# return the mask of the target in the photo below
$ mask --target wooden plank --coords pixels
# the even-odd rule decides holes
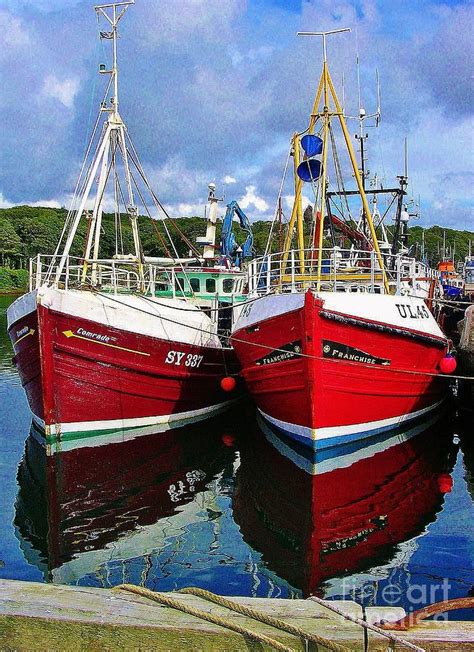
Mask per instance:
[[[33,642],[41,641],[41,649],[52,649],[63,640],[67,640],[67,646],[58,649],[125,649],[132,647],[143,649],[169,650],[198,649],[212,650],[216,649],[248,650],[251,643],[242,636],[223,628],[133,594],[115,590],[52,585],[17,581],[0,580],[0,650],[7,646],[17,649],[34,649]],[[291,623],[303,629],[343,644],[349,642],[354,650],[363,650],[363,633],[361,628],[340,618],[313,602],[302,600],[251,598],[237,597],[236,601]],[[304,650],[303,642],[290,635],[191,595],[173,594],[181,602],[220,616],[276,639],[298,650]],[[356,603],[338,602],[345,610],[358,617],[362,617],[362,610]],[[74,642],[83,641],[84,648]]]
[[[426,620],[406,632],[394,631],[395,635],[419,646],[429,652],[455,652],[474,651],[474,622],[470,621],[438,620]],[[366,609],[366,621],[375,624],[383,620],[393,622],[406,616],[404,609],[393,607],[382,608],[374,607]],[[368,629],[368,651],[373,652],[387,652],[387,638],[380,636]],[[397,646],[397,651],[402,646]]]
[[[93,650],[183,650],[263,650],[262,646],[253,642],[234,632],[148,600],[140,596],[116,590],[45,584],[6,580],[0,580],[0,650]],[[347,621],[311,600],[296,600],[238,597],[233,599],[263,612],[361,652],[364,648],[364,634],[360,626]],[[399,636],[433,652],[474,650],[474,622],[425,621],[408,632],[395,632]],[[295,637],[203,600],[195,596],[176,593],[172,596],[186,604],[223,617],[280,641],[296,650],[305,650],[304,643]],[[397,620],[405,615],[403,610],[394,608],[366,608],[367,621],[373,623],[383,620]],[[351,601],[333,601],[334,606],[355,617],[362,618],[362,607]],[[369,652],[387,651],[387,639],[368,631]]]

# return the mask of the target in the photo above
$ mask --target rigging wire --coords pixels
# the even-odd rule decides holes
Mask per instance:
[[[99,110],[84,158],[81,167],[77,180],[70,206],[67,214],[64,223],[55,251],[53,255],[44,280],[48,281],[53,271],[62,241],[67,230],[70,229],[75,209],[76,202],[81,190],[84,190],[89,175],[91,171],[93,156],[89,163],[86,174],[84,175],[85,168],[91,151],[100,122],[102,111]],[[111,85],[111,78],[108,83],[103,98],[102,105],[106,98]],[[96,146],[95,155],[97,154],[101,139],[100,137]]]
[[[277,221],[279,212],[279,204],[278,200],[281,199],[284,184],[286,177],[290,159],[291,157],[291,145],[287,155],[287,156],[282,177],[281,180],[279,190],[277,197],[277,202],[272,223],[270,229],[268,237],[265,251],[264,256],[267,256],[271,248],[271,241],[274,227]]]

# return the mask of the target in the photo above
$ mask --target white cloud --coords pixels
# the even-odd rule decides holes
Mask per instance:
[[[233,177],[229,175],[226,175],[223,180],[223,183],[228,184],[234,184],[236,183],[236,179]]]
[[[283,198],[286,206],[288,209],[292,209],[295,197],[295,195],[285,195]],[[302,195],[302,206],[303,210],[309,205],[313,206],[314,204],[314,199],[312,200],[303,194]]]
[[[256,194],[256,187],[252,185],[245,187],[246,193],[238,202],[242,209],[246,209],[252,205],[261,213],[265,212],[270,208],[267,202]]]
[[[33,202],[28,200],[13,202],[9,201],[0,191],[0,209],[10,208],[14,206],[21,205],[26,205],[36,207],[59,208],[66,205],[64,201],[56,200],[58,199],[38,200]]]
[[[3,194],[3,193],[0,192],[0,208],[3,209],[12,207],[14,204],[6,199]]]
[[[51,74],[45,78],[42,90],[44,96],[58,99],[62,104],[68,108],[72,108],[74,103],[74,99],[79,89],[79,80],[76,78],[66,78],[61,81],[55,75]]]
[[[0,29],[2,36],[2,52],[4,56],[11,53],[12,50],[17,50],[30,44],[30,37],[26,29],[21,20],[15,17],[8,12],[0,10]]]

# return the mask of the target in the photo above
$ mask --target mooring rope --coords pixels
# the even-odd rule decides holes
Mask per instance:
[[[396,369],[384,366],[383,370],[395,373],[450,379],[457,379],[461,380],[474,381],[474,377],[470,376],[466,376],[403,369]],[[136,306],[131,305],[120,301],[110,295],[96,292],[96,294],[126,307],[132,308],[147,315],[158,318],[176,325],[183,326],[183,323]],[[236,342],[242,343],[275,352],[289,354],[286,349],[275,347],[238,338],[232,335],[221,335],[220,337],[228,341],[232,340]],[[299,357],[336,363],[338,361],[311,354],[307,354],[294,351],[294,356]],[[344,363],[353,366],[373,369],[373,365],[345,360]],[[209,335],[209,331],[199,327],[185,324],[186,328]],[[175,309],[171,305],[165,307]]]
[[[220,626],[226,628],[283,652],[294,652],[294,648],[290,648],[276,640],[233,622],[228,619],[196,608],[182,602],[166,594],[152,591],[144,587],[128,584],[122,584],[114,587],[114,590],[123,590],[149,599],[159,603]],[[204,590],[192,588],[181,589],[180,593],[190,593],[211,601],[222,606],[270,625],[288,633],[293,634],[301,638],[317,642],[333,652],[352,652],[349,648],[309,633],[278,619],[273,618],[263,613]]]
[[[334,652],[345,652],[348,648],[340,645],[316,634],[307,632],[296,626],[276,618],[250,607],[200,588],[193,587],[189,587],[179,590],[179,593],[194,595],[254,619],[271,626],[299,637],[323,646]]]

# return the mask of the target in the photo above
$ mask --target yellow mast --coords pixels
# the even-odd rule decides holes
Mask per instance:
[[[362,182],[355,155],[340,104],[327,66],[326,45],[326,37],[331,34],[349,31],[351,30],[347,28],[323,32],[297,32],[301,36],[323,36],[323,67],[309,123],[308,133],[313,133],[315,124],[318,118],[322,119],[322,132],[323,144],[321,174],[320,179],[321,186],[319,219],[320,223],[318,245],[317,290],[320,290],[322,275],[322,261],[323,229],[326,205],[327,161],[330,122],[333,117],[337,116],[339,120],[350,159],[354,175],[363,205],[380,269],[382,274],[385,290],[388,294],[389,288],[384,263],[380,250],[369,206]],[[297,227],[300,264],[301,273],[301,260],[305,259],[300,234],[303,229],[301,212],[298,208],[301,204],[302,181],[298,176],[295,180],[295,199],[289,226],[284,245],[282,272],[285,270],[291,245],[295,219],[301,220]],[[295,156],[295,173],[299,162],[299,138],[296,133],[293,138],[293,144]],[[331,111],[329,106],[331,97],[335,108]],[[324,103],[321,110],[320,104],[322,94]]]

